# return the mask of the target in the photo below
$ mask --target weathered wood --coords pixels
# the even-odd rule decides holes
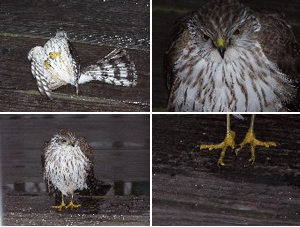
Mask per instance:
[[[4,22],[0,26],[0,90],[2,94],[0,103],[1,111],[118,111],[150,111],[150,58],[149,45],[150,29],[149,25],[150,15],[149,1],[142,0],[134,4],[130,2],[126,3],[118,0],[114,2],[84,1],[78,3],[67,1],[62,2],[50,1],[42,1],[38,4],[34,1],[25,1],[21,3],[1,2],[0,15]],[[30,49],[38,45],[43,46],[49,38],[54,36],[57,29],[61,29],[66,31],[78,53],[83,66],[87,66],[96,62],[116,48],[121,47],[125,48],[136,65],[138,77],[136,87],[124,87],[111,85],[98,82],[92,82],[79,86],[79,95],[78,100],[72,98],[75,94],[75,88],[70,86],[63,86],[53,92],[58,94],[53,102],[46,97],[38,95],[27,95],[33,90],[38,91],[35,79],[31,76],[30,65],[27,56]]]
[[[135,62],[138,70],[138,85],[135,87],[124,87],[105,84],[98,82],[92,82],[79,86],[79,98],[82,102],[77,102],[75,98],[71,103],[67,100],[76,95],[74,87],[68,86],[64,86],[54,91],[54,93],[59,93],[70,94],[65,98],[61,96],[51,100],[44,96],[27,96],[24,91],[33,90],[37,90],[36,80],[32,77],[30,69],[30,63],[27,58],[28,50],[37,45],[43,45],[44,40],[40,40],[18,37],[0,37],[2,53],[0,59],[0,70],[1,74],[0,83],[0,92],[5,94],[0,96],[2,101],[0,104],[2,107],[1,111],[97,111],[149,111],[149,93],[150,89],[149,82],[149,73],[146,68],[149,67],[149,52],[132,50],[128,51]],[[82,65],[89,65],[108,54],[114,48],[108,47],[91,45],[87,44],[73,43],[79,54],[82,61]],[[84,101],[82,96],[87,96],[91,100],[109,100],[103,105]]]
[[[276,147],[265,148],[261,147],[256,147],[256,159],[253,165],[248,161],[251,155],[249,146],[242,149],[237,157],[231,149],[227,150],[224,160],[225,166],[218,167],[217,163],[221,150],[200,150],[198,145],[220,143],[224,139],[226,131],[226,115],[211,115],[207,114],[195,115],[162,115],[154,114],[152,118],[153,152],[153,170],[152,185],[153,205],[152,212],[153,225],[178,225],[182,226],[199,225],[298,225],[300,218],[299,207],[300,195],[299,191],[300,187],[300,157],[299,146],[300,136],[299,132],[300,122],[300,115],[283,114],[270,115],[260,114],[256,116],[255,127],[256,138],[262,141],[273,141],[277,143]],[[250,115],[243,115],[245,119],[241,120],[232,117],[231,127],[236,133],[236,147],[242,142],[250,124]]]
[[[198,8],[207,1],[203,0],[153,0],[153,16],[152,18],[153,22],[152,24],[153,28],[152,33],[153,41],[152,39],[153,47],[152,76],[152,85],[153,97],[152,101],[153,111],[166,111],[168,95],[166,76],[163,71],[163,57],[169,46],[175,21],[181,16]],[[274,0],[243,0],[241,1],[252,8],[279,12],[284,14],[292,26],[299,44],[300,42],[300,13],[299,15],[300,4],[298,1],[290,0],[286,1]]]

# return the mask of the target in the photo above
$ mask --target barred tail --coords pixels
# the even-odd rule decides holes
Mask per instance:
[[[116,49],[110,53],[102,59],[97,62],[96,65],[92,65],[87,67],[82,70],[78,83],[81,84],[94,80],[97,80],[105,83],[123,86],[136,86],[137,82],[137,75],[135,65],[130,59],[128,55],[125,50],[121,49]]]

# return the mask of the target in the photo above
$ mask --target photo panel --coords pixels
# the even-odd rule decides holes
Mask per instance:
[[[153,226],[158,226],[225,225],[297,225],[299,218],[299,165],[300,161],[298,148],[300,120],[300,115],[294,114],[258,114],[254,116],[250,114],[236,115],[216,114],[153,114],[152,124],[153,143],[152,148],[152,222]]]
[[[153,111],[158,112],[172,111],[179,112],[281,112],[286,111],[299,112],[299,93],[298,78],[300,73],[299,66],[300,58],[299,51],[300,35],[299,22],[299,3],[289,0],[284,2],[277,0],[271,2],[267,0],[256,1],[240,0],[213,0],[209,1],[201,0],[162,0],[153,0],[152,15],[153,58],[152,67],[152,99]]]
[[[1,150],[2,183],[3,223],[5,225],[95,225],[123,225],[124,221],[129,225],[150,225],[150,116],[146,114],[36,114],[1,114],[0,119]]]
[[[150,112],[150,0],[124,1],[119,0],[107,1],[90,0],[76,1],[36,1],[26,0],[21,2],[12,2],[8,0],[2,0],[0,8],[2,22],[0,26],[0,67],[1,77],[0,98],[1,111],[13,112],[17,111],[28,112],[80,112],[84,111],[95,112]]]

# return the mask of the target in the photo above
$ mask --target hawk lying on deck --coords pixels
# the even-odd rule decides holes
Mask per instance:
[[[56,199],[61,196],[61,205],[57,206],[52,206],[52,208],[62,211],[64,209],[71,209],[78,208],[82,205],[75,205],[73,202],[74,192],[78,190],[81,191],[85,189],[92,191],[97,191],[97,195],[105,195],[112,186],[94,178],[93,167],[93,157],[91,149],[89,145],[83,137],[78,138],[73,131],[66,130],[62,130],[53,136],[50,142],[47,142],[41,156],[44,178],[48,186],[49,193],[53,194]],[[71,200],[67,206],[63,197],[71,194]]]
[[[63,31],[58,31],[55,37],[50,39],[43,47],[37,46],[31,49],[28,54],[28,58],[31,63],[31,71],[33,76],[37,81],[38,88],[41,94],[45,94],[51,99],[52,90],[56,89],[63,85],[70,84],[76,87],[76,92],[78,95],[78,84],[82,84],[93,80],[97,80],[105,83],[126,86],[135,86],[137,83],[137,77],[135,65],[130,59],[125,50],[121,49],[116,49],[95,64],[81,69],[80,60],[75,49],[68,39],[67,34]]]

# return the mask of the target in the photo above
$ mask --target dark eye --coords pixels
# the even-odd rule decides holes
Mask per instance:
[[[237,35],[238,35],[242,33],[242,30],[240,29],[236,29],[234,33],[232,34]]]
[[[65,143],[68,141],[66,139],[62,139],[62,142]]]
[[[205,41],[207,41],[210,37],[208,35],[204,34],[202,36]]]

